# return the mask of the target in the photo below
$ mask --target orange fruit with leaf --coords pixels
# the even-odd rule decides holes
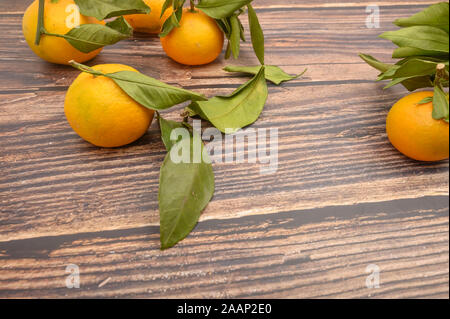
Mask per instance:
[[[27,8],[23,17],[23,33],[27,43],[36,55],[49,62],[60,64],[68,64],[69,60],[74,60],[78,62],[84,62],[92,59],[100,53],[102,48],[86,53],[79,51],[63,38],[52,36],[42,35],[40,41],[39,46],[35,44],[38,21],[39,1],[36,0]],[[74,28],[67,23],[77,21],[80,25],[89,24],[104,24],[104,22],[98,21],[96,18],[84,16],[80,14],[73,0],[46,0],[44,14],[44,26],[47,31],[56,34],[65,34]]]
[[[144,107],[134,100],[121,89],[112,79],[102,76],[97,76],[83,72],[77,77],[68,90],[65,101],[65,112],[67,120],[73,129],[80,137],[94,145],[101,147],[119,147],[132,143],[144,135],[147,131],[154,117],[154,111]],[[126,71],[139,72],[131,67],[119,64],[95,65],[92,69],[100,71],[104,73],[113,73],[121,71]]]
[[[207,64],[213,62],[222,52],[224,41],[224,35],[222,31],[218,26],[215,20],[200,11],[185,8],[179,25],[180,26],[173,29],[167,36],[161,37],[162,47],[168,56],[177,62],[186,65],[190,65],[194,66]]]
[[[427,103],[420,103],[426,98],[433,97],[434,93],[429,91],[413,93],[401,99],[393,106],[388,115],[387,120],[387,132],[389,139],[393,146],[406,156],[419,161],[439,161],[449,158],[449,124],[443,120],[436,120],[432,118],[433,106],[431,101]]]

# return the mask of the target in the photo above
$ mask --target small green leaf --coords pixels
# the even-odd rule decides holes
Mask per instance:
[[[418,103],[418,105],[421,105],[429,103],[433,101],[433,97],[427,97],[425,98]]]
[[[120,17],[112,21],[106,23],[106,26],[116,31],[125,36],[131,37],[133,34],[133,30],[131,26],[123,17]]]
[[[263,110],[268,94],[267,84],[264,76],[265,68],[263,65],[256,76],[251,80],[240,87],[231,96],[218,96],[206,101],[193,102],[189,107],[190,110],[199,115],[204,119],[209,121],[218,129],[224,133],[231,133],[236,131],[255,122]]]
[[[100,20],[131,14],[146,14],[150,12],[150,8],[141,0],[129,0],[125,1],[121,0],[74,0],[80,9],[80,13],[86,16],[90,16]]]
[[[430,51],[416,48],[406,47],[400,47],[396,49],[395,49],[393,53],[392,58],[396,59],[407,58],[405,57],[424,56],[428,56],[443,57],[447,56],[448,59],[448,54],[442,53],[443,52]]]
[[[418,13],[410,17],[396,20],[395,23],[396,25],[401,27],[420,26],[430,26],[438,28],[443,30],[449,34],[449,2],[442,2],[430,6]]]
[[[448,124],[449,120],[449,101],[447,96],[444,92],[439,85],[436,85],[434,90],[433,103],[433,108],[432,117],[437,120],[441,120],[441,119],[447,122]]]
[[[232,52],[234,59],[236,59],[239,57],[240,49],[240,26],[239,19],[236,15],[232,15],[229,19],[231,28],[231,32],[229,41],[230,41],[231,52]]]
[[[377,81],[388,80],[386,79],[391,79],[394,77],[395,73],[400,67],[399,65],[392,65],[388,70],[382,73],[378,76]]]
[[[164,14],[169,7],[173,6],[173,0],[165,0],[165,2],[163,4],[161,11],[160,18],[162,18]]]
[[[407,79],[401,82],[401,83],[407,90],[411,92],[422,88],[428,88],[433,86],[433,84],[429,76],[421,76],[423,77],[418,77]]]
[[[438,63],[418,58],[412,58],[407,61],[400,66],[395,73],[394,77],[413,77],[429,75],[433,75],[436,71],[436,67]]]
[[[228,20],[226,19],[216,19],[216,23],[217,23],[219,27],[226,36],[228,39],[231,33],[231,28],[228,23]]]
[[[244,27],[240,19],[238,19],[240,27],[240,37],[243,42],[246,42],[245,31]]]
[[[170,17],[164,22],[161,32],[159,36],[164,37],[168,35],[173,29],[180,26],[179,23],[181,20],[183,12],[183,8],[181,7],[175,10],[174,10]]]
[[[367,63],[371,66],[378,70],[382,72],[385,72],[390,69],[393,65],[391,64],[383,63],[377,60],[377,59],[370,55],[360,53],[359,56]]]
[[[435,74],[436,70],[437,62],[434,62],[417,58],[413,58],[405,60],[405,62],[392,68],[395,72],[390,78],[394,79],[384,88],[386,89],[401,83],[409,90],[414,90],[418,88],[427,87],[432,86],[431,76]],[[386,77],[382,78],[386,80]]]
[[[172,86],[145,75],[141,73],[129,71],[122,71],[114,73],[110,73],[106,74],[92,69],[92,68],[86,66],[72,61],[71,65],[80,70],[97,76],[104,76],[110,78],[132,98],[143,106],[153,110],[161,110],[166,109],[189,100],[194,101],[203,101],[208,100],[203,96],[193,92]]]
[[[264,34],[255,11],[249,3],[248,8],[248,16],[252,43],[254,51],[260,62],[263,66],[265,63],[265,53]]]
[[[181,140],[181,136],[177,141],[172,141],[170,137],[173,130],[179,128],[184,128],[186,127],[182,123],[174,121],[166,120],[160,116],[158,115],[159,120],[159,124],[161,132],[161,137],[167,151],[170,151],[173,146]]]
[[[160,233],[161,249],[167,249],[175,245],[186,237],[194,228],[198,222],[202,212],[213,197],[215,185],[213,169],[209,159],[204,158],[206,152],[203,152],[204,145],[197,133],[191,134],[191,138],[185,138],[172,146],[171,150],[166,156],[160,172],[159,200],[160,222]],[[176,163],[172,160],[171,151],[188,150],[191,156],[191,163]],[[203,156],[203,160],[199,163],[195,163],[192,159],[192,155],[195,149],[195,134],[197,140],[201,145],[201,149]]]
[[[280,85],[281,83],[296,79],[303,75],[307,70],[306,68],[301,74],[292,76],[288,74],[279,67],[278,66],[267,65],[265,68],[265,76],[266,80],[270,81],[276,85]],[[244,66],[227,66],[223,69],[227,72],[234,72],[245,73],[255,75],[260,71],[261,66],[252,66],[248,67]]]
[[[435,27],[425,26],[413,26],[398,30],[385,32],[379,37],[390,40],[400,47],[410,47],[430,51],[448,53],[449,51],[449,35],[444,31]]]
[[[45,32],[45,34],[66,39],[74,48],[84,53],[88,53],[108,45],[111,45],[128,38],[132,35],[132,29],[122,16],[106,25],[96,24],[84,24],[77,28],[74,28],[64,35],[62,35]]]
[[[234,14],[236,11],[252,2],[252,0],[199,0],[198,4],[195,6],[209,16],[215,19],[220,19],[227,18]]]

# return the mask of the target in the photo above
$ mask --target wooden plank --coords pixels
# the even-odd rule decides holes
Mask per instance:
[[[44,296],[53,297],[149,297],[160,298],[185,297],[192,298],[239,297],[302,297],[306,298],[323,297],[423,297],[449,294],[444,284],[448,279],[448,204],[446,195],[349,206],[340,206],[209,221],[200,223],[190,238],[174,248],[163,252],[158,250],[158,226],[131,229],[17,240],[0,243],[0,297]],[[80,266],[81,288],[68,290],[65,286],[65,269],[70,263]],[[369,264],[377,264],[380,268],[380,289],[367,289],[365,283],[367,275],[365,271]],[[98,287],[106,278],[111,278],[106,286]]]

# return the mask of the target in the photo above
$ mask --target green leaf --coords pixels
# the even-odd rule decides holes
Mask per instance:
[[[252,0],[199,0],[198,4],[195,6],[209,16],[215,19],[221,19],[229,17],[235,13],[236,11],[252,2]]]
[[[251,80],[239,88],[231,96],[218,96],[206,101],[193,102],[189,108],[204,119],[209,121],[218,129],[224,133],[232,133],[240,129],[253,123],[257,120],[263,109],[268,95],[268,90],[264,74],[266,69],[263,65],[256,76]]]
[[[213,169],[209,159],[204,159],[199,163],[182,163],[175,163],[171,157],[171,152],[181,150],[189,150],[191,157],[195,148],[194,144],[196,139],[191,137],[195,135],[197,140],[201,145],[202,154],[204,147],[198,134],[194,133],[189,139],[185,138],[172,146],[171,151],[167,155],[161,168],[160,175],[159,198],[160,224],[160,233],[161,249],[167,249],[175,245],[182,240],[193,230],[197,223],[202,212],[213,197],[215,185]]]
[[[100,20],[131,14],[146,14],[150,12],[150,8],[141,0],[129,0],[125,1],[121,0],[74,0],[80,9],[80,13],[86,16],[94,17]]]
[[[181,20],[183,12],[183,7],[177,8],[179,9],[174,10],[170,17],[164,22],[161,32],[159,36],[164,37],[168,35],[173,29],[180,26],[179,23]]]
[[[421,105],[429,103],[433,101],[433,97],[427,97],[423,99],[417,104]]]
[[[65,39],[76,49],[84,53],[88,53],[108,45],[114,44],[124,39],[129,38],[132,34],[132,27],[127,23],[123,17],[116,18],[116,20],[105,25],[97,24],[84,24],[77,28],[72,29],[64,35],[62,35],[45,32],[46,35],[60,37]]]
[[[265,57],[265,53],[264,34],[255,11],[249,3],[248,8],[248,14],[250,30],[253,48],[254,48],[254,51],[260,62],[263,66],[265,63],[264,59]]]
[[[301,74],[292,76],[288,74],[279,67],[277,66],[267,65],[269,66],[265,66],[265,78],[275,84],[280,85],[281,83],[296,79],[303,75],[307,70],[306,68]],[[227,72],[237,72],[250,74],[255,75],[261,70],[261,66],[252,66],[248,67],[244,66],[227,66],[223,69]]]
[[[417,58],[412,58],[407,60],[400,65],[396,65],[396,70],[394,67],[395,72],[391,77],[393,80],[384,88],[386,89],[401,83],[409,90],[412,91],[419,88],[433,86],[431,79],[431,76],[435,74],[437,65],[437,62],[430,61]]]
[[[173,0],[165,0],[165,2],[163,4],[161,11],[160,18],[162,18],[164,14],[169,7],[173,6]]]
[[[433,108],[432,117],[437,120],[441,120],[441,119],[447,122],[448,124],[449,120],[449,101],[447,96],[444,92],[439,85],[436,85],[434,90],[433,103]]]
[[[105,75],[112,79],[130,96],[136,101],[146,107],[155,110],[161,110],[166,109],[189,100],[196,101],[202,101],[207,99],[202,95],[166,84],[143,74],[129,71],[123,71]]]
[[[240,25],[239,18],[236,16],[238,15],[234,15],[229,18],[231,29],[230,39],[229,40],[232,54],[233,54],[234,59],[237,59],[239,57],[240,47],[240,39],[241,41],[240,34],[241,30],[240,29]]]
[[[422,11],[408,18],[404,18],[396,20],[395,23],[396,25],[401,27],[420,26],[430,26],[438,28],[449,33],[449,2],[441,2],[430,6]]]
[[[371,66],[378,70],[382,72],[385,72],[390,69],[393,65],[384,63],[381,62],[372,56],[370,55],[360,53],[359,56],[367,63]]]
[[[203,101],[208,100],[203,96],[193,92],[172,86],[140,73],[131,71],[122,71],[114,73],[110,73],[106,74],[81,64],[72,61],[71,65],[80,70],[97,76],[104,76],[110,78],[132,98],[143,106],[153,110],[161,110],[166,109],[189,100],[194,101]]]
[[[231,56],[231,48],[230,41],[228,41],[225,54],[225,59],[228,60]]]
[[[410,59],[401,65],[397,70],[394,75],[394,77],[415,77],[419,76],[432,75],[436,72],[437,62],[428,61],[417,58],[412,58],[414,59]]]
[[[406,47],[402,47],[395,49],[391,58],[398,59],[415,56],[428,56],[428,57],[432,56],[439,57],[443,57],[447,56],[448,59],[448,54],[447,54],[440,52],[425,50],[416,48]]]
[[[395,73],[400,67],[399,65],[392,65],[388,70],[382,73],[378,76],[377,81],[388,80],[386,79],[391,79],[394,77]]]
[[[435,27],[425,26],[413,26],[398,30],[385,32],[380,37],[391,41],[400,47],[410,47],[430,51],[448,53],[449,51],[449,35],[444,31]]]
[[[129,23],[122,17],[120,17],[112,21],[106,23],[106,26],[116,31],[125,36],[130,37],[133,35],[133,29]]]
[[[226,19],[216,19],[216,23],[217,23],[219,27],[226,36],[228,39],[231,33],[231,28],[228,22],[228,19],[224,18]]]
[[[160,130],[161,130],[161,137],[167,151],[171,150],[173,146],[181,140],[181,136],[177,141],[172,141],[170,138],[171,134],[174,129],[181,128],[186,128],[183,123],[178,122],[174,121],[166,120],[160,116],[158,114]]]
[[[407,79],[406,79],[400,83],[407,89],[407,90],[411,92],[422,88],[428,88],[433,86],[433,84],[429,76],[421,76],[423,77],[418,77]]]
[[[245,31],[244,27],[240,19],[238,19],[240,27],[240,39],[244,42],[246,42]]]

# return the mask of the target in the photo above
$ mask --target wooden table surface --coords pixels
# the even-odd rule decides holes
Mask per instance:
[[[390,106],[407,93],[402,87],[382,91],[383,84],[374,82],[377,72],[362,62],[356,54],[363,51],[388,61],[394,45],[377,37],[381,32],[393,29],[392,21],[419,11],[435,1],[408,0],[378,1],[381,9],[381,28],[369,29],[365,26],[367,1],[256,0],[255,5],[266,35],[268,63],[279,65],[292,74],[309,68],[305,77],[278,87],[270,85],[270,95],[262,117],[252,126],[256,128],[276,127],[279,131],[279,170],[273,175],[260,175],[260,164],[214,164],[217,189],[213,200],[203,214],[200,223],[189,237],[172,249],[160,252],[157,197],[159,169],[165,154],[156,122],[142,139],[130,146],[117,149],[99,149],[81,140],[72,130],[65,119],[63,107],[66,90],[79,72],[69,67],[48,64],[35,56],[27,46],[21,33],[21,18],[30,0],[0,1],[0,214],[0,297],[222,298],[390,298],[449,297],[449,162],[421,163],[405,158],[390,145],[385,133],[385,119]],[[188,67],[179,65],[166,58],[157,37],[138,36],[107,48],[89,64],[114,63],[128,64],[151,76],[210,96],[229,93],[246,80],[241,76],[227,74],[220,69],[227,64],[256,65],[257,61],[249,44],[244,45],[239,62],[220,60],[204,67]],[[66,289],[66,267],[69,263],[80,267],[80,289]],[[380,271],[380,288],[366,288],[366,267],[376,264]],[[178,119],[180,106],[165,113],[167,118]]]

